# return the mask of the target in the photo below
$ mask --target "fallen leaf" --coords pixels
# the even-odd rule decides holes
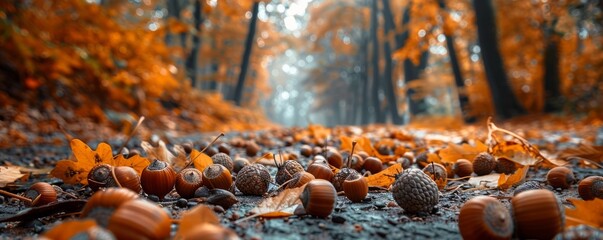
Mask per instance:
[[[77,234],[86,230],[87,229],[92,228],[97,226],[96,220],[90,219],[83,219],[81,220],[69,220],[62,223],[54,227],[43,234],[43,237],[47,239],[71,239]]]
[[[193,149],[191,152],[190,157],[192,160],[195,168],[202,172],[209,166],[213,164],[213,160],[206,154],[197,150]]]
[[[51,176],[62,179],[65,183],[70,184],[77,184],[75,183],[87,184],[87,176],[90,169],[86,169],[84,168],[76,162],[72,160],[60,160],[56,164],[54,169],[50,172]]]
[[[18,179],[24,176],[25,175],[21,173],[20,168],[21,167],[15,166],[0,166],[0,187],[5,187],[7,184],[15,182]]]
[[[157,147],[153,147],[149,142],[143,141],[141,142],[141,146],[147,155],[148,158],[152,160],[157,159],[171,164],[173,159],[176,157],[167,149],[166,143],[161,140],[158,141],[158,145]]]
[[[500,174],[500,176],[498,180],[498,187],[503,190],[505,190],[509,188],[522,182],[525,178],[530,166],[528,165],[524,165],[516,170],[513,174],[507,176],[506,174]]]
[[[354,152],[362,151],[366,152],[370,156],[374,156],[380,159],[384,164],[391,161],[395,161],[397,157],[394,155],[382,155],[372,146],[371,142],[368,138],[364,137],[360,137],[355,139],[357,143]],[[345,136],[340,136],[341,146],[341,150],[346,151],[350,151],[351,153],[353,139],[349,137]]]
[[[466,182],[477,188],[481,187],[492,188],[496,188],[498,185],[498,181],[500,177],[500,174],[496,173],[492,173],[487,175],[481,176],[475,176],[470,178],[470,179]]]
[[[588,159],[597,162],[602,163],[603,161],[603,146],[594,146],[582,144],[575,148],[569,148],[564,150],[560,152],[558,157],[566,160],[569,158],[575,157]]]
[[[315,143],[321,143],[325,141],[331,135],[331,131],[330,129],[320,125],[314,124],[310,124],[308,127],[309,132],[312,137],[318,142]]]
[[[376,187],[389,188],[395,181],[395,176],[403,171],[402,164],[394,164],[386,169],[379,172],[379,173],[366,177],[367,183],[369,187]]]
[[[135,155],[128,158],[126,158],[121,154],[117,154],[113,159],[113,163],[112,161],[111,165],[116,166],[127,166],[131,167],[137,171],[139,175],[141,175],[143,170],[150,164],[150,160],[139,155]]]
[[[187,159],[187,155],[185,149],[180,145],[176,145],[173,147],[173,151],[178,154],[174,157],[174,158],[172,162],[172,167],[177,171],[185,167],[188,162]]]
[[[447,147],[439,151],[439,155],[442,162],[450,162],[454,163],[459,159],[466,159],[472,162],[479,153],[486,152],[488,148],[485,144],[478,140],[476,140],[474,144],[470,144],[464,143],[466,144],[459,145],[452,143],[448,143]]]
[[[239,221],[243,221],[247,219],[260,216],[268,218],[288,217],[293,215],[295,208],[302,202],[299,198],[306,185],[296,188],[285,189],[277,195],[273,197],[267,198],[261,202],[254,208],[249,212],[255,213],[248,217],[238,220]]]
[[[603,228],[603,199],[596,198],[593,200],[589,200],[587,201],[579,199],[566,199],[573,204],[575,208],[569,207],[565,207],[566,219],[566,228],[572,226],[583,224],[589,225],[596,228]]]
[[[202,224],[212,224],[219,225],[220,223],[219,219],[216,215],[212,209],[205,205],[197,205],[197,206],[183,213],[181,217],[179,227],[175,239],[179,239],[187,233],[193,230],[198,226]]]

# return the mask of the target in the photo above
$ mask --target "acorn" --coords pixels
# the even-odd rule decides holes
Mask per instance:
[[[496,159],[490,154],[486,152],[482,152],[476,156],[473,162],[473,171],[479,176],[486,175],[492,172],[496,166]]]
[[[429,159],[428,152],[422,152],[415,157],[414,161],[417,165],[418,167],[423,168],[429,164]]]
[[[225,143],[220,143],[217,147],[218,151],[221,153],[225,153],[226,155],[230,155],[231,150],[231,146],[229,144]]]
[[[412,160],[408,159],[410,158],[405,157],[401,157],[397,159],[396,162],[402,164],[403,169],[405,169],[410,168],[410,167],[412,164]]]
[[[112,176],[113,174],[113,166],[106,164],[98,164],[93,167],[88,173],[87,179],[89,187],[94,191],[96,191],[100,188],[117,187],[115,180]]]
[[[438,187],[434,181],[422,171],[418,169],[405,169],[396,179],[392,187],[392,192],[394,199],[399,206],[404,209],[404,211],[409,213],[430,212],[437,203],[438,203],[439,197]]]
[[[596,228],[588,225],[581,224],[577,226],[572,226],[568,228],[564,229],[564,231],[557,234],[554,238],[556,240],[588,240],[603,239],[603,229]]]
[[[331,169],[326,163],[320,162],[314,162],[307,167],[306,171],[311,174],[317,179],[323,179],[329,181],[331,181],[334,175]]]
[[[140,196],[136,193],[128,189],[124,188],[108,188],[103,191],[98,191],[93,194],[88,200],[88,201],[82,210],[81,217],[84,218],[90,218],[95,219],[97,223],[101,226],[106,227],[108,226],[109,217],[113,214],[113,212],[123,204],[127,202],[138,198]]]
[[[361,171],[364,163],[364,159],[361,155],[357,154],[352,154],[351,157],[348,157],[346,163],[346,165],[353,169],[354,169],[357,171]],[[349,163],[347,162],[351,160],[351,162]]]
[[[230,208],[230,207],[238,202],[238,200],[232,192],[223,189],[215,188],[217,189],[213,189],[209,190],[209,197],[207,198],[207,202],[211,204],[218,205],[226,209]]]
[[[312,156],[312,147],[311,147],[308,145],[302,145],[300,148],[300,154],[305,157],[309,157]]]
[[[172,191],[176,182],[177,174],[167,163],[156,159],[144,169],[141,175],[141,182],[142,188],[145,193],[154,195],[161,199],[165,198],[165,195]]]
[[[511,201],[517,236],[522,239],[552,239],[557,233],[561,232],[564,225],[564,215],[563,208],[560,204],[554,193],[545,189],[529,190],[520,193],[513,197]]]
[[[245,151],[248,156],[252,157],[257,155],[260,150],[260,147],[254,142],[256,141],[248,141],[246,145],[246,147]]]
[[[245,158],[237,157],[239,158],[235,158],[234,162],[233,171],[234,173],[238,173],[242,168],[250,164],[250,162]]]
[[[355,153],[359,156],[361,156],[359,157],[363,160],[369,157],[369,154],[367,152],[363,151],[359,151]]]
[[[231,172],[233,171],[234,165],[233,161],[230,156],[224,153],[218,153],[214,155],[211,158],[214,164],[219,164],[224,166]]]
[[[440,190],[444,189],[447,183],[447,172],[446,168],[442,165],[437,163],[432,163],[424,167],[422,171],[430,177],[436,184]]]
[[[456,162],[453,166],[453,170],[458,177],[465,177],[470,176],[473,172],[473,165],[469,160],[465,159],[460,159],[456,161]]]
[[[333,176],[331,181],[333,185],[338,192],[341,191],[343,191],[343,182],[347,179],[350,174],[354,173],[358,173],[356,170],[349,168],[346,167],[341,169]]]
[[[142,189],[141,184],[141,180],[138,174],[138,172],[131,167],[127,166],[119,166],[113,168],[112,176],[115,180],[117,187],[122,187],[127,188],[137,193],[139,193]]]
[[[341,168],[343,165],[343,158],[342,156],[337,150],[333,149],[328,149],[326,153],[326,158],[329,164],[334,167],[337,168]]]
[[[330,215],[333,210],[335,206],[337,195],[336,191],[332,184],[328,181],[321,179],[315,179],[307,183],[305,188],[300,196],[301,201],[306,213],[313,216],[322,217],[326,217]]]
[[[124,203],[110,216],[107,228],[114,234],[117,239],[166,239],[170,237],[172,220],[168,214],[164,209],[153,203],[142,199],[136,199]]]
[[[515,162],[503,157],[497,158],[495,170],[497,173],[510,174],[514,173],[516,171],[517,167],[515,163]]]
[[[548,171],[547,176],[546,176],[548,184],[555,188],[567,189],[568,188],[576,181],[572,170],[566,167],[555,167]]]
[[[194,168],[186,168],[181,171],[177,176],[175,184],[175,188],[177,193],[183,198],[189,199],[194,197],[196,190],[203,185],[202,177],[202,173],[198,169]]]
[[[323,164],[328,166],[328,162],[326,158],[324,156],[320,155],[315,155],[310,162],[309,165],[316,163],[318,163]]]
[[[319,146],[314,146],[312,149],[313,155],[318,155],[322,153],[323,152],[323,148],[322,148]]]
[[[367,157],[364,161],[362,168],[367,171],[368,171],[372,174],[375,174],[379,172],[383,169],[383,163],[379,158],[373,157]]]
[[[503,204],[493,197],[485,196],[477,196],[465,202],[461,208],[458,221],[459,230],[464,240],[494,239],[510,239],[513,233],[513,222],[510,213]]]
[[[211,189],[217,188],[226,190],[230,188],[232,184],[232,176],[227,168],[222,165],[218,164],[212,164],[203,170],[202,179],[204,185]]]
[[[294,174],[301,171],[304,171],[304,168],[297,162],[293,160],[288,160],[282,163],[282,159],[280,165],[277,161],[275,156],[274,158],[274,162],[276,166],[278,169],[275,178],[276,182],[280,185],[291,179]]]
[[[592,200],[596,198],[598,198],[603,199],[603,177],[599,176],[590,176],[580,181],[578,188],[578,192],[581,198],[585,200]]]
[[[237,178],[235,182],[235,186],[244,194],[249,195],[255,195],[260,196],[267,192],[271,181],[271,177],[268,169],[264,166],[260,164],[252,164],[245,167],[238,173]]]
[[[197,225],[191,230],[183,235],[182,238],[184,240],[204,239],[205,240],[235,240],[239,239],[235,232],[228,228],[222,227],[221,226],[209,223],[205,223],[203,224]]]
[[[32,202],[26,201],[27,205],[32,206],[40,206],[48,204],[57,201],[57,193],[53,186],[45,182],[37,182],[32,185],[25,191],[24,195],[27,199],[31,199]]]
[[[305,171],[301,171],[296,173],[295,173],[289,183],[288,183],[286,188],[295,188],[300,187],[309,182],[310,181],[315,179],[314,175],[311,174]]]
[[[345,180],[343,183],[343,187],[344,193],[347,198],[353,202],[360,202],[365,199],[368,193],[368,183],[366,179],[361,175],[357,172],[352,172]]]

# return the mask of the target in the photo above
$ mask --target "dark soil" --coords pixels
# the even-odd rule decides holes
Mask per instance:
[[[439,202],[432,212],[415,215],[405,214],[403,210],[395,204],[391,193],[385,190],[373,189],[362,203],[353,203],[342,195],[338,196],[334,212],[328,218],[320,218],[304,215],[273,219],[255,218],[235,223],[235,220],[243,218],[263,197],[244,196],[237,192],[238,203],[226,210],[220,207],[214,206],[215,211],[221,219],[223,225],[234,230],[242,239],[409,239],[460,239],[457,221],[460,208],[464,202],[474,196],[487,195],[506,197],[512,196],[515,188],[504,191],[474,188],[466,184],[454,190],[441,191]],[[66,146],[38,146],[4,149],[0,149],[0,166],[9,164],[37,168],[53,167],[57,160],[68,158],[72,151]],[[17,238],[34,237],[49,229],[59,221],[76,217],[74,214],[55,214],[29,221],[0,223],[0,238]],[[28,182],[19,182],[15,185],[10,185],[4,189],[17,193],[23,191],[33,183],[39,181],[45,181],[60,187],[65,191],[59,194],[59,200],[87,199],[93,192],[86,186],[64,184],[60,179],[51,178],[47,175],[34,175],[29,178]],[[554,191],[564,204],[569,205],[566,198],[578,198],[576,183],[569,190],[552,189],[544,183],[547,169],[532,170],[528,173],[527,180],[537,181],[540,186]],[[194,200],[179,200],[178,194],[174,193],[159,203],[177,219],[181,212],[200,203]],[[6,218],[29,208],[18,201],[5,197],[0,197],[0,218]],[[572,162],[577,179],[592,175],[603,175],[603,170],[579,168]],[[198,146],[198,139],[209,139],[205,137],[195,136],[171,141],[180,142],[192,140]],[[466,181],[449,181],[447,188],[453,189]],[[300,143],[282,149],[299,152]],[[134,140],[128,144],[130,149],[138,148],[140,141]],[[307,164],[308,158],[301,157],[301,162]],[[115,148],[122,144],[117,142],[110,144]],[[508,206],[509,200],[501,198],[502,202]],[[273,177],[277,168],[271,167]],[[276,151],[275,147],[263,150]],[[151,200],[158,200],[154,197],[147,197]],[[236,152],[244,152],[242,148]],[[92,147],[97,143],[91,143]]]

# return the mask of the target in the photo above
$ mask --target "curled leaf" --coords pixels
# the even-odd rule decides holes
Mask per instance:
[[[459,159],[466,159],[472,161],[479,153],[487,151],[488,147],[485,144],[478,140],[476,140],[474,144],[470,144],[464,143],[466,144],[459,145],[452,143],[448,143],[447,147],[439,151],[439,155],[443,163],[444,162],[450,162],[454,163]]]
[[[238,222],[246,220],[255,217],[259,216],[271,218],[284,217],[292,216],[296,207],[301,204],[301,200],[299,198],[305,187],[305,185],[297,188],[286,189],[281,192],[276,196],[265,199],[249,212],[255,213],[248,217],[238,220]]]
[[[517,169],[514,173],[510,175],[500,174],[500,176],[498,180],[498,187],[503,190],[505,190],[515,185],[522,183],[526,176],[529,169],[529,165],[524,165]]]

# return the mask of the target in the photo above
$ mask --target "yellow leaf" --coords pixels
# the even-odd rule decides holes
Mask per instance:
[[[61,160],[57,162],[55,167],[50,174],[54,177],[62,179],[65,183],[70,184],[77,184],[75,183],[87,184],[87,176],[90,169],[86,169],[76,162],[72,160]]]
[[[209,166],[213,163],[212,159],[206,154],[201,152],[194,149],[193,149],[190,155],[190,157],[192,160],[195,168],[202,172]]]
[[[395,176],[403,171],[402,164],[395,164],[380,172],[376,174],[366,177],[367,182],[370,188],[371,187],[378,187],[387,188],[394,183],[395,179]]]
[[[450,162],[454,163],[459,159],[466,159],[472,161],[479,153],[487,151],[487,146],[479,140],[475,140],[475,144],[471,145],[466,143],[461,145],[454,144],[450,142],[447,147],[439,151],[439,155],[443,163],[444,162]]]
[[[567,207],[565,208],[566,218],[566,228],[572,226],[583,224],[589,225],[596,228],[603,228],[603,199],[596,198],[593,200],[589,200],[587,201],[579,199],[566,199],[570,202],[575,206],[575,208]]]
[[[131,167],[137,171],[139,175],[141,175],[143,170],[150,164],[150,161],[146,158],[142,157],[139,155],[135,155],[131,157],[127,158],[126,158],[121,154],[119,154],[115,156],[111,165],[116,166],[126,166]]]
[[[524,165],[516,170],[514,173],[508,176],[505,174],[501,174],[498,180],[498,186],[500,189],[505,190],[511,187],[520,183],[524,180],[529,169],[529,165]]]
[[[95,151],[94,151],[86,144],[82,141],[78,139],[73,139],[71,142],[71,148],[76,159],[81,164],[90,165],[90,169],[95,165],[99,164],[104,163],[110,164],[113,156],[111,148],[108,144],[104,143],[100,143]]]
[[[5,187],[8,183],[12,183],[25,175],[20,172],[20,168],[16,166],[0,166],[0,187]]]

